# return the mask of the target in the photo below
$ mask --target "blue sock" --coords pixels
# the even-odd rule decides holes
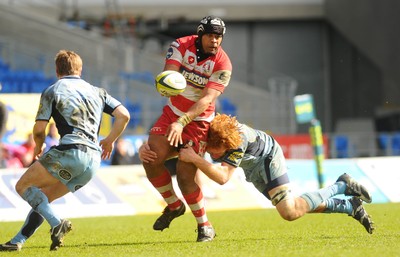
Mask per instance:
[[[321,203],[335,195],[339,194],[343,194],[346,188],[346,184],[345,183],[340,181],[341,182],[337,182],[332,185],[318,190],[314,192],[310,192],[302,194],[300,197],[304,199],[308,204],[310,208],[310,212],[316,209]]]
[[[35,232],[40,226],[43,223],[44,219],[40,214],[32,209],[31,209],[21,229],[14,238],[13,238],[9,241],[14,244],[19,243],[24,244],[27,239],[35,233]]]
[[[326,213],[346,213],[350,215],[352,214],[353,209],[352,205],[348,200],[344,199],[331,198],[324,201],[324,202],[326,205],[326,209],[323,211]]]
[[[32,186],[27,189],[24,193],[22,197],[23,199],[29,203],[32,208],[42,216],[45,218],[52,228],[60,224],[61,223],[61,219],[54,213],[50,205],[47,197],[39,188]]]

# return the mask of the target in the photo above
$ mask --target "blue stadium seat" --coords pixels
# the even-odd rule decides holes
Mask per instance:
[[[236,116],[237,111],[237,107],[233,104],[229,98],[222,98],[220,101],[220,112],[229,115]]]
[[[16,91],[11,82],[5,79],[0,81],[1,85],[1,89],[0,93],[15,93]]]
[[[134,128],[141,124],[142,118],[142,110],[141,105],[137,103],[133,103],[127,102],[125,105],[128,110],[130,114],[131,118],[128,124],[128,128],[134,129],[132,128]]]
[[[388,155],[389,153],[390,147],[391,141],[390,143],[391,137],[391,135],[387,133],[379,133],[378,136],[378,145],[379,149],[383,155]]]
[[[154,78],[153,74],[149,71],[142,71],[138,72],[133,72],[129,73],[125,72],[121,72],[119,73],[120,77],[127,80],[131,80],[140,81],[147,84],[153,85],[154,83]]]
[[[392,155],[396,155],[396,156],[400,155],[400,133],[397,133],[392,136]]]
[[[334,144],[336,152],[336,158],[348,158],[349,156],[349,140],[347,136],[343,135],[338,135],[334,136]]]

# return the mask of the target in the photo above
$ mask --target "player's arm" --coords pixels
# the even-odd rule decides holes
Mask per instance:
[[[37,120],[34,125],[33,130],[33,137],[35,142],[34,155],[34,159],[36,159],[41,155],[44,148],[44,143],[46,135],[46,129],[48,122],[47,120]]]
[[[122,105],[119,105],[112,113],[113,117],[115,118],[111,129],[109,134],[102,140],[100,142],[100,147],[101,145],[103,151],[102,154],[102,158],[105,159],[109,159],[111,156],[114,147],[114,143],[116,140],[122,133],[125,129],[130,119],[130,115],[128,110]]]
[[[236,169],[236,167],[224,162],[220,164],[213,164],[209,162],[200,156],[194,151],[192,147],[186,147],[180,149],[179,154],[179,160],[186,162],[191,162],[206,175],[212,180],[216,182],[221,185],[222,185],[229,181],[229,180]]]
[[[202,96],[195,104],[191,106],[187,112],[183,115],[175,122],[170,125],[167,131],[167,138],[171,145],[177,147],[178,145],[183,143],[181,136],[182,134],[183,128],[195,118],[205,111],[211,104],[215,102],[218,97],[221,93],[220,91],[210,88],[205,88],[202,92]]]
[[[179,69],[180,67],[174,64],[170,64],[166,63],[163,70],[166,71],[166,70],[170,70],[179,72]]]

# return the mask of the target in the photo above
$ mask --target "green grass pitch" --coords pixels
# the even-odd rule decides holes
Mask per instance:
[[[92,256],[96,257],[105,256],[169,256],[174,257],[189,256],[248,257],[252,256],[295,257],[331,256],[338,257],[393,257],[400,256],[400,203],[394,203],[390,204],[365,204],[366,209],[373,218],[376,226],[375,232],[371,235],[353,218],[343,214],[308,214],[299,220],[292,222],[284,221],[274,209],[240,210],[209,212],[208,216],[216,230],[217,236],[213,242],[201,243],[196,243],[196,225],[193,216],[188,212],[172,222],[170,228],[161,232],[152,230],[152,225],[158,215],[144,215],[138,216],[71,219],[74,228],[65,239],[65,245],[56,252],[49,252],[50,238],[48,223],[44,223],[36,233],[24,246],[21,252],[0,252],[0,256],[55,256],[72,257]],[[15,234],[23,222],[0,222],[0,242],[6,242]]]

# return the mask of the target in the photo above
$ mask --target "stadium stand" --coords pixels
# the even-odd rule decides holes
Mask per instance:
[[[0,28],[3,32],[0,38],[0,82],[3,88],[2,93],[39,93],[56,79],[50,75],[53,71],[53,54],[61,48],[72,48],[84,55],[86,60],[84,72],[85,78],[105,88],[123,102],[129,101],[131,113],[133,117],[128,129],[128,133],[146,132],[158,114],[167,99],[159,97],[153,86],[153,75],[161,71],[163,56],[158,52],[150,52],[159,46],[157,42],[153,42],[155,46],[143,49],[134,49],[127,47],[126,43],[137,46],[141,42],[132,42],[123,37],[105,38],[98,31],[82,29],[82,23],[62,22],[33,12],[14,8],[10,5],[4,5],[0,10]],[[237,116],[240,121],[251,125],[257,128],[265,129],[274,133],[287,134],[296,133],[297,125],[294,121],[294,112],[290,102],[295,90],[290,91],[291,86],[285,87],[281,85],[271,88],[271,81],[266,79],[267,90],[256,88],[243,82],[232,80],[228,89],[224,94],[220,106],[223,112]],[[379,134],[373,129],[366,133],[360,133],[356,131],[343,133],[339,131],[329,134],[331,144],[340,148],[335,150],[341,156],[373,156],[380,150],[385,149],[384,155],[393,154],[399,149],[396,137],[390,132],[386,139],[381,139]],[[338,136],[347,136],[344,139]],[[357,151],[352,151],[354,146]],[[26,59],[26,55],[31,55]]]
[[[6,62],[0,58],[0,81],[2,88],[1,93],[41,93],[43,90],[56,81],[56,77],[46,77],[43,71],[37,70],[12,70]]]

